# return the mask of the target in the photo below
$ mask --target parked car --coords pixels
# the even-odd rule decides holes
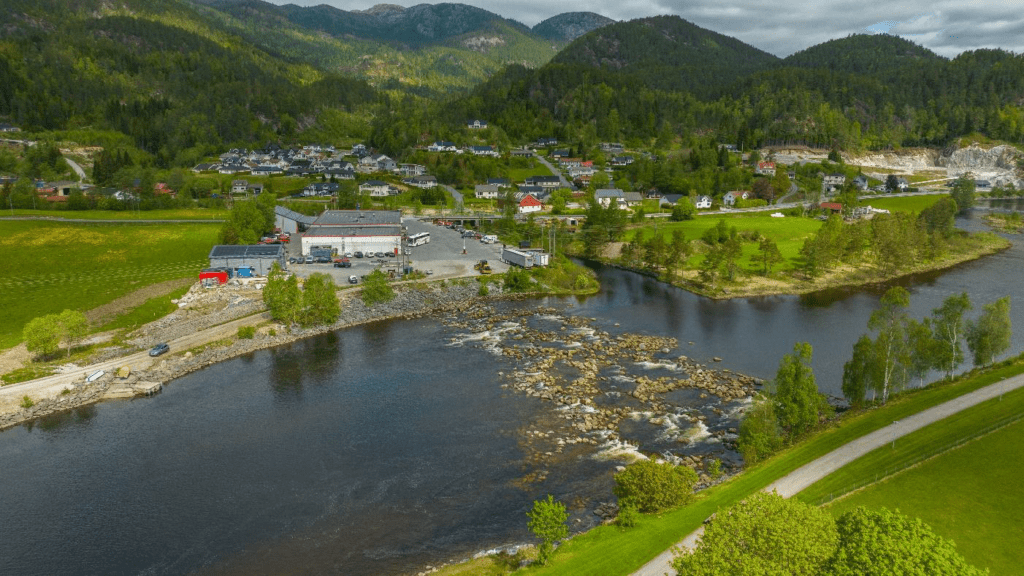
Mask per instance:
[[[298,262],[297,261],[296,257],[289,257],[288,261],[290,264],[294,264]]]
[[[334,262],[334,267],[339,268],[346,268],[351,267],[351,262],[347,259],[339,259]]]
[[[304,263],[307,264],[311,264],[315,261],[314,260],[312,256],[306,256],[304,260]]]
[[[345,258],[353,258],[353,253],[351,252],[345,252],[344,255]]]
[[[349,283],[352,284],[357,284],[358,282],[358,277],[354,275],[350,275],[349,278]]]
[[[318,263],[331,263],[332,261],[330,257],[328,256],[319,256],[315,258],[315,262]]]
[[[169,345],[166,343],[161,343],[154,346],[149,352],[150,357],[156,357],[168,352],[169,352]]]
[[[393,251],[389,251],[384,254],[388,257],[391,258],[395,257],[395,255]]]
[[[359,251],[356,251],[353,255],[357,258],[363,258],[363,252]]]

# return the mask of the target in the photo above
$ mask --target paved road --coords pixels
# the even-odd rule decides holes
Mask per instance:
[[[78,176],[80,181],[84,181],[86,178],[86,174],[82,167],[69,157],[65,156],[64,157],[65,160],[72,169]]]
[[[161,358],[150,358],[146,350],[132,355],[90,365],[71,373],[59,374],[26,382],[0,387],[0,410],[6,411],[20,403],[22,397],[27,395],[35,399],[57,397],[61,392],[77,381],[81,381],[84,375],[92,374],[98,370],[113,371],[123,366],[129,366],[135,371],[146,369],[154,362],[159,362]],[[269,313],[262,313],[241,318],[195,333],[168,342],[172,353],[185,350],[237,334],[238,327],[257,324],[270,319]]]
[[[860,457],[924,427],[978,404],[1024,386],[1024,375],[1019,375],[990,385],[915,414],[850,442],[779,479],[764,489],[767,493],[774,490],[784,497],[790,497]],[[633,576],[660,576],[673,573],[670,564],[673,557],[671,550],[667,550],[637,571]],[[703,531],[703,526],[684,538],[677,546],[692,550]]]
[[[220,219],[208,219],[204,220],[194,219],[181,219],[177,220],[159,219],[77,219],[48,216],[0,216],[0,220],[31,220],[52,221],[76,223],[132,224],[174,224],[197,223],[201,224],[214,223],[222,223],[226,220]]]
[[[534,152],[534,157],[543,165],[549,169],[552,175],[557,175],[559,178],[561,187],[571,189],[575,189],[565,177],[562,172],[541,156],[535,153]]]

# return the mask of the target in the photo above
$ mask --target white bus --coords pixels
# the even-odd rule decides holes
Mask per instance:
[[[412,247],[419,246],[430,242],[430,236],[429,232],[422,232],[416,234],[410,235],[407,239],[407,246]]]

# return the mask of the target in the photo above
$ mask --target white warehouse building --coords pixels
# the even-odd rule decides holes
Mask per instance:
[[[303,255],[309,255],[312,246],[329,246],[339,253],[352,252],[391,252],[397,254],[400,249],[403,235],[400,211],[342,210],[331,210],[323,212],[303,235],[301,246]]]

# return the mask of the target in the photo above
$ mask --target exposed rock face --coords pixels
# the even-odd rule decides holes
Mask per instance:
[[[571,12],[557,15],[545,20],[533,27],[533,32],[547,39],[562,42],[569,42],[591,31],[615,22],[611,19],[592,12]]]

